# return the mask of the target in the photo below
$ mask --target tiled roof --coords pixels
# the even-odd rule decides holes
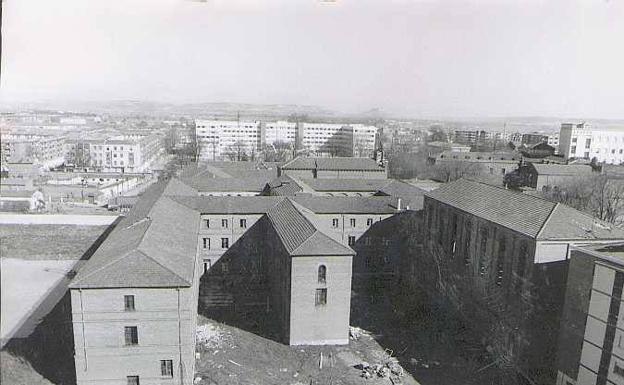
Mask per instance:
[[[377,191],[375,195],[390,196],[402,199],[403,208],[408,206],[412,210],[419,210],[423,208],[424,195],[426,191],[420,188],[405,182],[397,180],[392,180]]]
[[[599,239],[624,238],[624,232],[606,224],[579,211],[564,205],[522,193],[465,179],[461,179],[444,185],[433,191],[426,194],[426,196],[492,222],[539,240],[552,239]]]
[[[547,164],[541,164],[533,163],[532,166],[536,171],[540,175],[551,175],[566,176],[570,176],[585,175],[590,174],[594,171],[590,165],[581,165]]]
[[[341,157],[321,158],[308,158],[298,157],[283,165],[281,168],[285,170],[311,170],[315,169],[320,170],[346,170],[369,171],[377,171],[384,172],[384,169],[377,164],[375,160],[368,158]]]
[[[144,200],[151,198],[148,196],[138,202],[139,210],[120,222],[85,265],[81,268],[71,284],[70,288],[123,287],[170,287],[191,286],[193,280],[197,242],[197,229],[199,222],[199,214],[192,210],[164,196],[152,203],[150,208],[141,219],[137,219],[139,212],[144,211]]]
[[[302,181],[316,191],[326,191],[330,192],[335,191],[339,191],[368,192],[373,192],[377,191],[390,182],[385,179],[302,179]]]
[[[171,197],[171,199],[181,204],[202,214],[264,214],[271,208],[285,198],[280,197],[262,196],[244,197],[235,196],[229,197],[215,196],[213,197]]]
[[[182,179],[183,182],[192,188],[200,192],[247,192],[260,193],[263,189],[266,183],[266,179],[262,177],[260,178],[248,178],[244,179],[232,178],[207,178],[202,178]]]
[[[522,155],[516,152],[462,152],[444,151],[438,155],[438,159],[445,159],[463,161],[517,161],[521,159]]]
[[[307,208],[315,213],[360,213],[383,214],[390,214],[396,212],[397,204],[397,199],[394,197],[384,196],[374,197],[335,197],[298,195],[291,198],[293,201]]]
[[[290,177],[286,175],[283,175],[268,182],[263,191],[264,194],[272,196],[291,196],[297,193],[302,191],[301,186],[294,180]]]
[[[271,226],[277,234],[289,255],[294,256],[317,255],[354,255],[355,253],[352,249],[340,243],[319,231],[296,207],[290,199],[285,199],[272,208],[267,213],[267,217]]]

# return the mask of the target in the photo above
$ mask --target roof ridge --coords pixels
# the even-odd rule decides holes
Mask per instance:
[[[535,236],[535,239],[539,239],[542,233],[546,227],[546,225],[550,220],[554,211],[560,204],[559,202],[558,202],[554,204],[550,211],[548,215],[540,227],[540,228]]]

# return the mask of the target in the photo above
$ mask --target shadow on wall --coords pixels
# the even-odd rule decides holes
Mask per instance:
[[[71,298],[68,286],[75,274],[82,264],[79,263],[72,271],[45,295],[36,309],[21,322],[21,329],[26,329],[33,324],[38,324],[34,330],[27,338],[12,338],[3,349],[8,351],[27,360],[34,369],[45,378],[58,385],[71,385],[76,384],[74,356],[74,347],[71,304]],[[80,261],[85,261],[89,259],[119,222],[121,218],[117,218],[97,239],[89,249],[81,256]],[[28,333],[22,330],[18,330],[14,335],[23,335]],[[51,301],[58,301],[48,313]]]
[[[263,226],[264,220],[261,219],[245,232],[202,277],[200,282],[199,303],[198,313],[206,317],[250,332],[279,342],[279,332],[276,328],[277,323],[273,318],[269,301],[269,294],[263,244],[265,240],[265,232]]]

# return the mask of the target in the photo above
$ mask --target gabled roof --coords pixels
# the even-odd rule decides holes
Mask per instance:
[[[285,199],[267,212],[267,217],[272,228],[277,234],[289,255],[294,256],[319,255],[355,255],[355,252],[350,248],[340,243],[319,231],[297,208],[295,204],[289,199]]]
[[[530,195],[465,179],[461,179],[454,182],[445,184],[425,196],[454,207],[466,212],[539,240],[604,239],[624,239],[624,231],[618,229],[570,207]]]
[[[195,266],[195,256],[197,244],[197,228],[199,224],[199,214],[192,210],[164,196],[151,203],[150,209],[145,212],[142,206],[152,196],[148,196],[138,202],[138,211],[123,219],[78,273],[70,285],[70,288],[123,287],[184,287],[192,285]],[[140,211],[144,213],[143,218],[138,219]]]
[[[426,191],[420,188],[405,182],[397,180],[391,180],[391,181],[378,190],[374,195],[383,196],[390,196],[402,199],[403,208],[408,206],[412,210],[419,210],[423,208],[424,195]]]
[[[302,179],[302,181],[316,191],[338,192],[339,191],[368,192],[374,192],[378,190],[389,183],[389,180],[385,179],[318,179]]]
[[[243,179],[233,178],[206,178],[208,177],[196,178],[184,179],[181,181],[199,192],[204,192],[208,193],[213,192],[229,192],[233,193],[240,192],[245,192],[260,193],[263,189],[266,183],[266,179],[262,177],[258,178],[247,178]]]
[[[296,157],[296,158],[284,164],[281,168],[285,170],[340,170],[363,171],[374,171],[385,172],[384,168],[378,165],[374,159],[368,158],[342,157],[320,158],[312,158]]]

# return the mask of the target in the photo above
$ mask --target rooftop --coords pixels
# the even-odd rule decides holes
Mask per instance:
[[[577,164],[572,164],[568,165],[562,164],[550,164],[532,163],[532,167],[535,169],[538,174],[543,175],[573,176],[577,176],[590,174],[593,172],[593,168],[589,165]]]
[[[466,179],[462,179],[443,185],[425,196],[457,208],[468,213],[485,219],[538,240],[548,240],[624,239],[624,231],[584,213],[565,205],[522,193]]]
[[[286,163],[281,168],[285,170],[325,170],[329,171],[336,170],[367,171],[374,171],[385,172],[384,168],[378,165],[374,159],[368,158],[341,157],[321,158],[308,158],[298,157]]]

